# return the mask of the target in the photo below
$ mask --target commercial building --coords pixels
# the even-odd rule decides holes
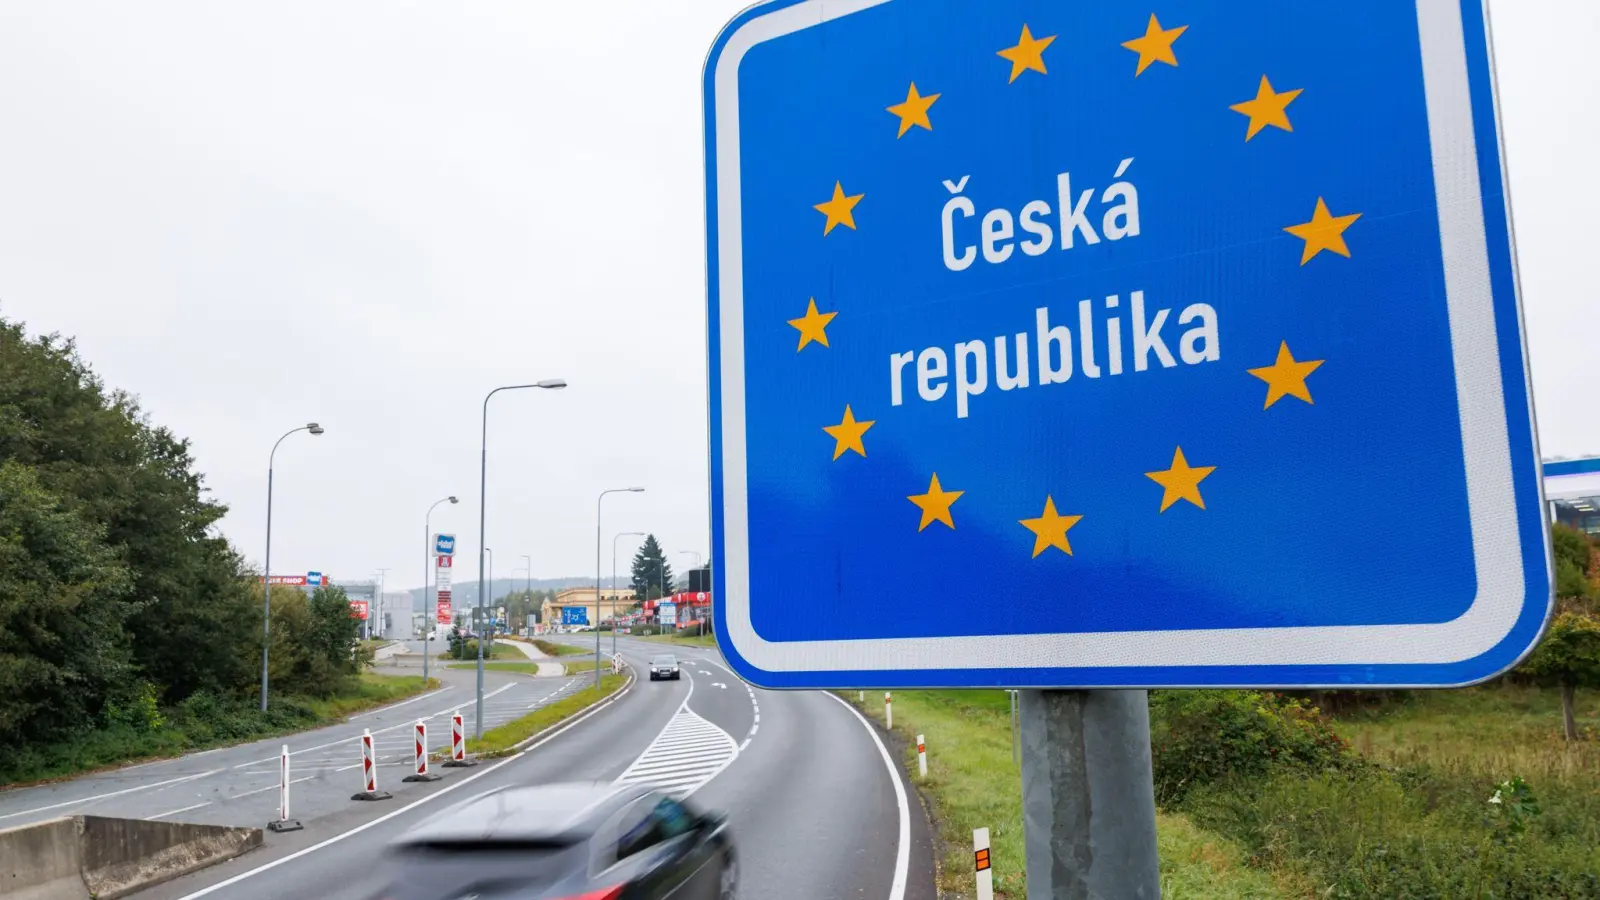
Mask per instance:
[[[1544,463],[1545,491],[1551,520],[1585,532],[1594,537],[1600,537],[1600,457],[1571,460],[1548,461]]]
[[[545,600],[541,608],[540,622],[548,626],[557,626],[577,623],[595,625],[612,617],[614,612],[625,612],[634,605],[633,592],[627,588],[607,588],[600,591],[597,599],[596,589],[591,587],[565,589],[558,592],[554,598]]]

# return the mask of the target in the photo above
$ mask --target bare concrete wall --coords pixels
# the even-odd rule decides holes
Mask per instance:
[[[83,816],[60,818],[0,831],[0,896],[10,900],[112,900],[236,856],[263,843],[263,831],[256,829]]]
[[[0,895],[11,900],[85,900],[89,895],[82,880],[77,825],[73,818],[59,818],[43,822],[0,830]]]
[[[99,900],[110,900],[231,858],[262,844],[264,837],[261,829],[82,816],[76,817],[80,839],[83,883]]]

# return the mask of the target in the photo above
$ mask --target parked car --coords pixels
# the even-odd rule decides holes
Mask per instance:
[[[463,898],[536,900],[735,900],[737,883],[737,858],[724,815],[701,811],[646,786],[578,783],[505,787],[459,803],[402,835],[390,846],[390,884],[372,900],[459,900]]]

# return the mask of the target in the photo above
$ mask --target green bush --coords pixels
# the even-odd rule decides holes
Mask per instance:
[[[1332,730],[1317,709],[1297,699],[1275,694],[1246,691],[1153,691],[1150,697],[1152,747],[1156,802],[1169,807],[1181,801],[1187,792],[1199,786],[1234,778],[1259,779],[1284,768],[1313,771],[1351,766],[1357,764],[1345,741]]]

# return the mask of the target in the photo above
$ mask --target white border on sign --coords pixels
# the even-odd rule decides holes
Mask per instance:
[[[739,63],[755,45],[893,0],[809,0],[749,20],[727,39],[714,70],[716,201],[720,343],[722,472],[726,610],[726,626],[736,652],[757,669],[774,672],[1120,667],[1441,664],[1468,660],[1489,651],[1511,631],[1523,610],[1525,585],[1497,336],[1461,8],[1458,0],[1417,0],[1424,84],[1467,483],[1467,496],[1478,591],[1470,608],[1451,622],[1432,624],[1252,628],[770,642],[758,635],[751,620],[744,366],[744,322],[738,84]]]

